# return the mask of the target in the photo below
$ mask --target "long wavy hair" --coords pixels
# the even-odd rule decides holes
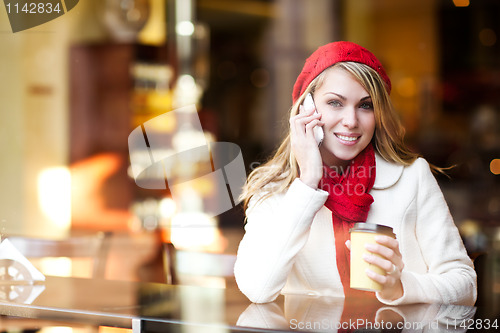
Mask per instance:
[[[302,95],[295,101],[290,110],[290,118],[296,115],[307,93],[314,93],[325,81],[326,73],[334,67],[339,68],[351,74],[363,87],[369,94],[373,103],[375,119],[375,131],[372,141],[375,149],[385,160],[406,166],[412,164],[420,155],[411,151],[404,145],[404,137],[405,131],[395,111],[390,98],[384,86],[384,82],[377,72],[368,66],[360,63],[352,62],[339,62],[326,69],[313,80]],[[284,192],[299,175],[299,167],[291,148],[290,137],[290,129],[287,135],[273,156],[268,161],[251,172],[244,187],[240,197],[246,211],[250,200],[254,195],[259,194],[259,201],[274,194]],[[272,188],[268,187],[269,184],[273,184]]]

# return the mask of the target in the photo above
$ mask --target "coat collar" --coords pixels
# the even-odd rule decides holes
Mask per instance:
[[[385,189],[390,187],[398,181],[402,174],[404,166],[391,162],[386,161],[380,154],[376,152],[375,154],[376,166],[376,176],[374,184],[372,189]]]

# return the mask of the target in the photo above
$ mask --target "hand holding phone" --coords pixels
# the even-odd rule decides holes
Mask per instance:
[[[309,112],[314,109],[316,114],[318,113],[315,106],[311,93],[308,93],[305,99],[303,104],[305,112]],[[320,146],[324,138],[324,133],[323,128],[319,126],[315,126],[313,129],[313,133],[317,143],[319,147]]]

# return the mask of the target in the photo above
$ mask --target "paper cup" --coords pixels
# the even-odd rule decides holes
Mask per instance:
[[[350,272],[350,288],[368,291],[379,291],[383,288],[379,283],[369,278],[366,273],[366,269],[369,269],[380,275],[386,275],[387,272],[377,266],[367,263],[363,258],[363,253],[378,255],[371,253],[365,249],[365,243],[371,243],[376,244],[375,237],[378,235],[384,235],[396,238],[391,227],[370,223],[356,223],[353,228],[350,229],[351,247]]]

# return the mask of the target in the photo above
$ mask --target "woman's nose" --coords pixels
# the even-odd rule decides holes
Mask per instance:
[[[356,111],[354,108],[346,108],[343,113],[342,123],[345,127],[350,128],[354,128],[358,126],[358,123]]]

